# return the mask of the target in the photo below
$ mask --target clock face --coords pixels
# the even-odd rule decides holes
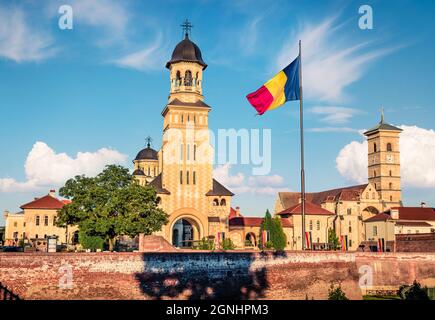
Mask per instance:
[[[386,162],[388,163],[392,163],[394,162],[394,158],[393,155],[389,154],[387,155],[386,156]]]

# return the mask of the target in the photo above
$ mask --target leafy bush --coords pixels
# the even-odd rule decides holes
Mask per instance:
[[[333,250],[337,250],[339,247],[340,246],[339,239],[336,234],[335,230],[330,228],[329,230],[328,228],[328,242],[332,247]]]
[[[348,300],[348,299],[343,291],[342,291],[340,283],[336,288],[332,283],[328,292],[328,300]]]
[[[427,287],[422,288],[420,284],[415,280],[412,285],[403,285],[399,288],[398,293],[399,296],[404,300],[430,300],[428,295],[428,291]]]
[[[233,250],[235,249],[235,245],[234,244],[230,238],[226,238],[222,241],[221,246],[223,250]]]
[[[213,240],[209,239],[208,239],[204,237],[199,242],[195,247],[195,249],[200,250],[213,250],[215,249],[215,245]]]
[[[85,233],[86,232],[80,231],[79,232],[79,242],[84,249],[90,249],[95,251],[95,250],[99,249],[103,250],[105,242],[106,241],[102,238],[97,236],[90,236]]]

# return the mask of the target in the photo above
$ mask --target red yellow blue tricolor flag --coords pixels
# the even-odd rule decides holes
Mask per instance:
[[[259,115],[263,114],[267,111],[275,109],[279,107],[288,101],[296,100],[300,100],[300,54],[295,60],[257,90],[247,95],[247,98],[251,105],[255,108]]]

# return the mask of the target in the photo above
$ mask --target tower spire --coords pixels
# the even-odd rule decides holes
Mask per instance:
[[[193,25],[189,22],[187,18],[186,18],[184,22],[181,25],[182,28],[185,36],[185,39],[188,39],[189,35],[190,31],[191,33],[191,28],[193,28]]]

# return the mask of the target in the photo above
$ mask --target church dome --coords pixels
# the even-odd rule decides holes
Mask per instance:
[[[158,160],[158,156],[157,151],[147,146],[147,148],[145,148],[140,151],[139,152],[136,157],[135,160]]]
[[[183,62],[195,62],[201,65],[205,68],[207,67],[207,64],[203,61],[200,49],[196,44],[189,39],[188,34],[186,34],[185,39],[178,43],[175,48],[172,54],[171,60],[167,62],[166,67],[167,69],[173,63],[185,61]]]
[[[140,169],[136,169],[133,173],[133,175],[137,176],[141,175],[139,176],[145,176],[145,173]]]

